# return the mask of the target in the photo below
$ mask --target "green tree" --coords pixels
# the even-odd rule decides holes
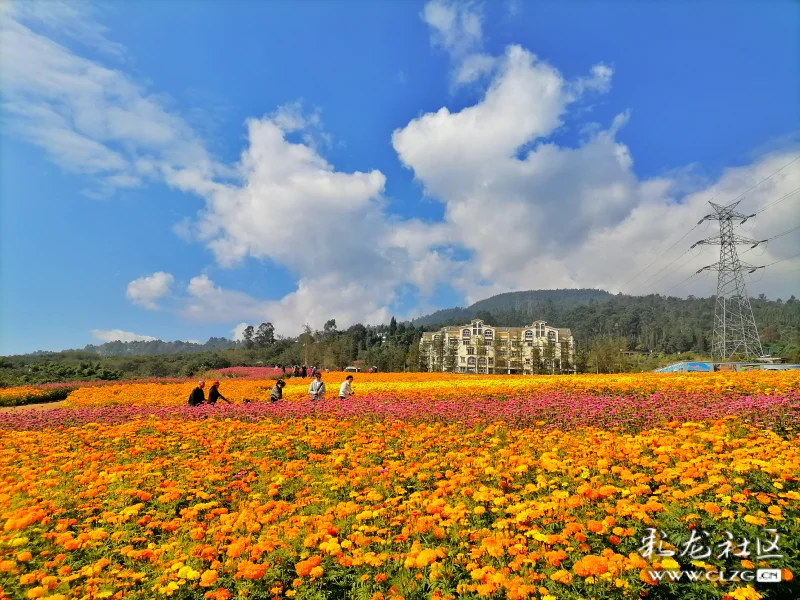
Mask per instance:
[[[481,364],[483,361],[483,366],[484,372],[488,372],[488,361],[486,360],[487,354],[487,350],[485,341],[484,337],[479,335],[476,341],[476,372],[481,372]]]
[[[492,345],[493,352],[494,358],[494,365],[492,371],[494,373],[504,373],[506,368],[506,359],[501,354],[503,348],[500,342],[499,336],[495,335]]]
[[[458,349],[457,345],[451,342],[447,342],[445,350],[445,367],[448,371],[452,372],[456,371],[458,356]]]
[[[245,348],[250,349],[254,348],[254,330],[253,326],[249,325],[244,329],[242,336]]]
[[[541,349],[538,344],[533,346],[532,351],[532,372],[537,374],[541,374],[545,372],[544,367]]]
[[[570,347],[569,342],[563,341],[560,344],[560,363],[562,371],[571,370],[573,366],[570,359]]]
[[[261,323],[255,335],[254,340],[256,347],[265,348],[273,344],[275,340],[274,332],[274,328],[272,324],[268,322],[266,323]]]

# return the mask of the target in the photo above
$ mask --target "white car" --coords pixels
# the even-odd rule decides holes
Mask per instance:
[[[356,373],[360,372],[360,368],[349,366],[344,369],[344,372],[353,373],[353,372]]]

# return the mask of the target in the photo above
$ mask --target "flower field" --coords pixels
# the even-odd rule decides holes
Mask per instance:
[[[725,395],[748,396],[778,396],[800,390],[800,371],[755,371],[740,373],[686,374],[645,374],[554,376],[455,375],[442,373],[401,373],[355,374],[354,389],[358,396],[392,396],[425,401],[440,398],[511,397],[528,394],[568,394],[582,396],[648,397],[654,395],[700,396],[712,399]],[[196,382],[154,382],[132,382],[91,387],[81,387],[70,394],[68,404],[77,407],[116,405],[184,405]],[[267,401],[274,380],[231,379],[223,382],[219,390],[233,402]],[[306,399],[310,378],[287,378],[283,397],[289,401]],[[335,396],[346,373],[330,373],[322,376],[328,387],[328,395]]]
[[[254,379],[264,379],[283,376],[283,370],[273,367],[228,367],[214,371],[222,377],[230,377]]]
[[[343,402],[334,397],[343,374],[325,374],[329,398],[317,404],[304,399],[309,380],[288,379],[284,403],[264,403],[271,381],[225,380],[221,390],[235,405],[185,407],[192,383],[132,383],[76,389],[67,400],[68,408],[0,414],[0,598],[209,598],[360,598],[373,600],[438,598],[583,599],[639,598],[780,599],[800,596],[800,460],[800,373],[767,371],[743,373],[537,377],[450,376],[438,374],[355,374],[355,397]],[[724,581],[671,582],[668,575],[682,570],[703,573],[747,571],[759,568],[778,569],[782,582]],[[642,552],[649,527],[663,533],[659,552]],[[778,535],[780,557],[756,555]],[[715,549],[709,557],[688,548],[699,538]]]

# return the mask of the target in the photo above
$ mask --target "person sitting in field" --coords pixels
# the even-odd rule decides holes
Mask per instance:
[[[220,382],[216,380],[212,385],[209,391],[208,402],[211,405],[215,405],[219,398],[230,404],[233,404],[223,396],[221,394],[218,389]]]
[[[199,406],[205,402],[205,395],[203,389],[205,386],[205,381],[199,381],[197,386],[191,393],[188,403],[191,406]]]
[[[315,375],[314,380],[312,381],[308,391],[311,401],[318,401],[323,399],[326,392],[325,385],[321,378],[321,373],[317,372]]]
[[[282,396],[283,388],[286,384],[283,380],[279,379],[276,383],[271,392],[270,400],[271,404],[283,399]]]
[[[341,384],[339,392],[339,400],[345,400],[354,394],[351,388],[351,384],[354,379],[352,375],[348,375],[343,383]]]

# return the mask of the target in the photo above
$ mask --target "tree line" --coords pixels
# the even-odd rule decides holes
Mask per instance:
[[[506,294],[475,304],[482,310],[454,309],[449,320],[434,322],[429,317],[416,322],[399,322],[393,317],[389,324],[373,325],[356,324],[341,330],[331,318],[318,331],[306,326],[298,337],[281,337],[270,322],[246,327],[241,341],[212,337],[204,345],[185,342],[115,342],[60,352],[41,352],[22,356],[0,357],[0,386],[82,380],[108,380],[150,377],[192,377],[207,371],[232,366],[286,365],[313,365],[333,370],[356,364],[365,368],[377,367],[379,371],[426,371],[431,359],[419,350],[422,333],[448,325],[460,325],[477,316],[491,326],[524,326],[539,318],[554,326],[571,328],[576,341],[574,368],[579,372],[647,371],[681,360],[709,358],[714,310],[714,298],[672,298],[654,295],[644,297],[582,292],[581,297],[570,300],[570,290],[547,290],[554,293],[542,296],[531,292]],[[800,303],[793,295],[788,301],[768,300],[763,295],[751,300],[765,352],[800,364]],[[550,373],[553,356],[542,356],[541,370]],[[562,350],[554,348],[554,357]]]

